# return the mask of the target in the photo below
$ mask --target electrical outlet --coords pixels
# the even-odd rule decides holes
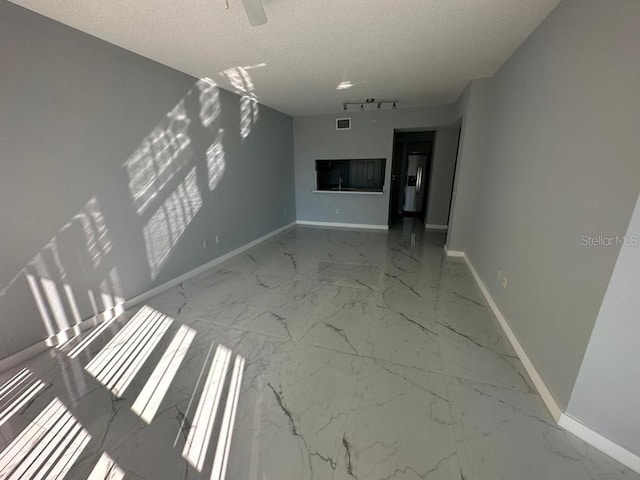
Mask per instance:
[[[222,241],[222,236],[220,235],[216,235],[215,240],[216,240],[216,244],[220,244]]]
[[[502,284],[503,288],[505,288],[506,289],[508,284],[508,280],[506,276],[503,275],[502,280]]]
[[[335,212],[336,215],[340,214],[340,210],[341,209],[337,208],[336,207]]]

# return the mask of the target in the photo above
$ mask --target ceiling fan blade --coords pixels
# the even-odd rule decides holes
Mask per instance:
[[[246,13],[252,26],[259,26],[267,23],[267,17],[262,4],[261,0],[242,0]]]

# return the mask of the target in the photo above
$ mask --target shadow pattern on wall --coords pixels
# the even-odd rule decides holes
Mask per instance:
[[[34,339],[43,339],[48,346],[62,346],[85,329],[113,318],[122,312],[125,295],[133,296],[126,277],[122,276],[120,267],[137,247],[135,243],[112,235],[107,215],[102,208],[102,203],[112,201],[112,196],[96,194],[59,231],[11,280],[0,292],[0,319],[8,319],[17,312],[27,321],[20,320],[18,328],[6,328],[0,347],[0,359],[34,344]],[[131,206],[136,216],[128,222],[134,225],[143,243],[148,269],[148,284],[158,278],[176,246],[205,203],[214,200],[210,195],[220,183],[228,169],[224,143],[224,129],[219,125],[223,110],[220,89],[210,78],[199,79],[150,132],[122,165],[127,177]],[[247,138],[258,119],[259,108],[248,69],[256,67],[235,67],[222,73],[243,96],[235,103],[240,110],[238,130],[242,141]],[[28,318],[39,318],[42,323],[32,322]],[[228,118],[234,118],[237,114],[229,111]],[[109,190],[122,191],[116,186],[110,186]]]

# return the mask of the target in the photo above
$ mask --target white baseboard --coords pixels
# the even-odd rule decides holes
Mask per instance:
[[[104,312],[91,317],[53,336],[38,342],[7,357],[0,359],[0,373],[8,370],[42,353],[76,335],[95,326],[112,317],[123,312],[122,304]]]
[[[446,255],[462,257],[467,265],[484,297],[531,379],[545,405],[558,425],[634,471],[640,474],[640,457],[594,431],[563,411],[547,387],[523,348],[509,324],[494,300],[465,252],[447,250],[445,246]]]
[[[187,280],[268,239],[295,225],[297,222],[292,222],[242,246],[161,285],[125,301],[123,305],[117,305],[112,309],[84,320],[78,324],[45,340],[40,341],[33,345],[0,360],[0,373],[16,366],[60,343],[64,342],[70,333],[76,334],[95,326],[127,309],[137,305]]]
[[[292,222],[279,228],[233,250],[171,280],[148,291],[142,293],[130,299],[126,300],[125,305],[125,310],[140,304],[153,297],[190,279],[242,252],[294,226],[297,222]]]
[[[329,222],[308,221],[302,220],[298,220],[296,223],[300,225],[318,226],[329,227],[347,228],[364,229],[388,230],[388,225],[366,224],[343,223]]]
[[[463,251],[459,251],[453,250],[448,249],[447,245],[445,245],[444,248],[445,254],[450,257],[465,257],[465,253]]]
[[[508,339],[522,363],[546,406],[557,423],[559,421],[562,411],[558,404],[532,363],[506,319],[500,310],[466,254],[462,251],[462,255],[484,297]]]
[[[36,356],[43,352],[48,350],[51,347],[47,345],[45,340],[42,341],[8,356],[0,360],[0,373],[4,372]]]
[[[640,474],[640,457],[608,439],[586,426],[570,415],[566,413],[562,413],[558,422],[559,425],[599,450],[636,472]]]
[[[448,225],[429,224],[425,224],[425,229],[430,230],[435,230],[444,231],[448,230]]]

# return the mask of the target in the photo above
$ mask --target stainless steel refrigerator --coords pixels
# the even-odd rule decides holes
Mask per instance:
[[[424,184],[427,165],[427,155],[409,155],[405,183],[405,190],[403,211],[413,213],[422,213],[423,203],[425,190],[427,186]]]

